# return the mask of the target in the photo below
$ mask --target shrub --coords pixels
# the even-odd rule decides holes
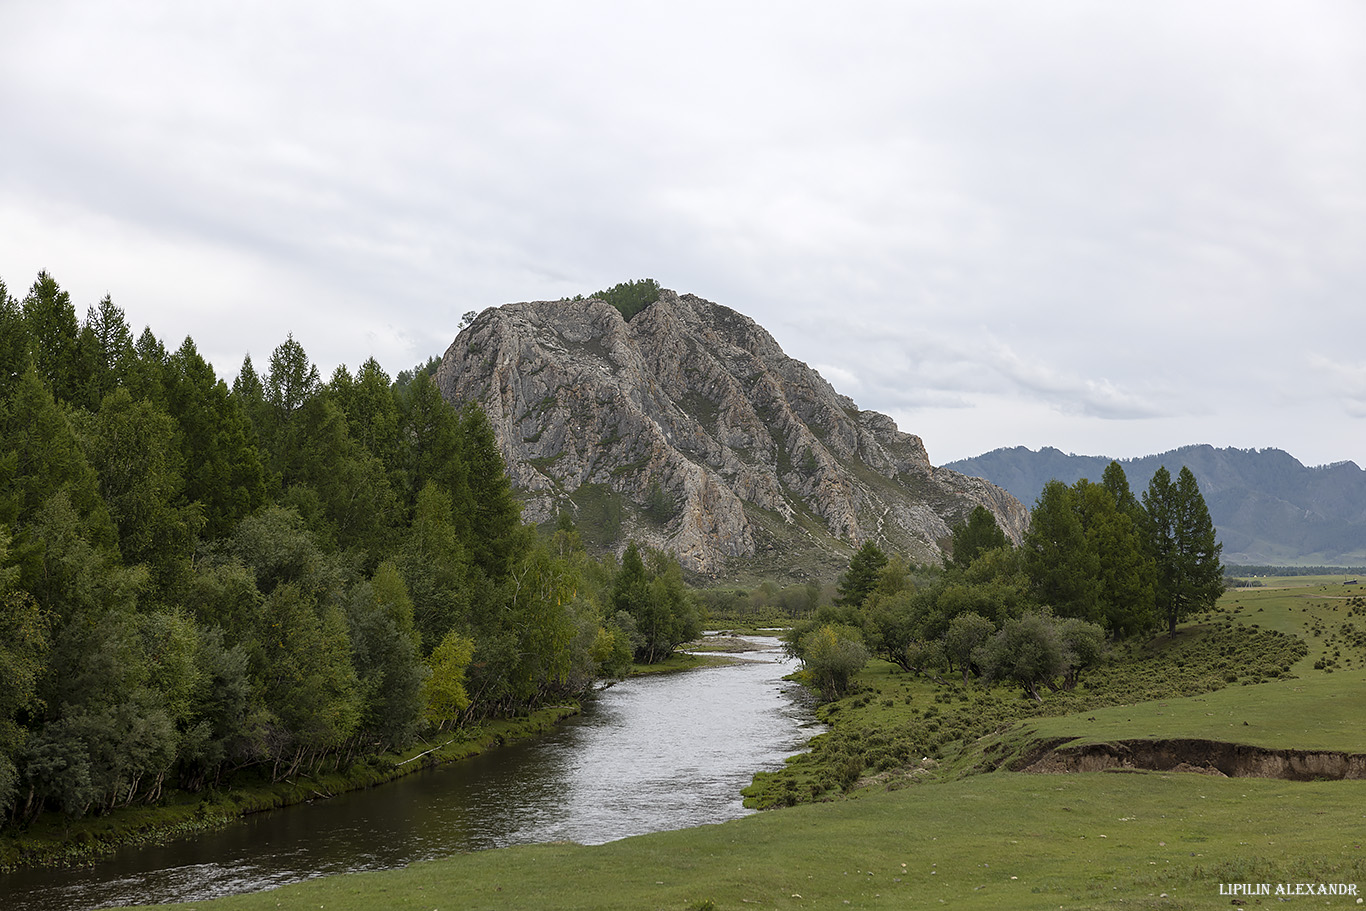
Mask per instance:
[[[812,682],[819,690],[822,700],[835,700],[850,692],[852,679],[867,663],[869,656],[857,630],[838,624],[826,624],[804,635],[798,643],[799,655]]]

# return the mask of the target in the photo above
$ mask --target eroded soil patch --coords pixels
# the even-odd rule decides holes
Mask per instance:
[[[1195,772],[1233,777],[1275,778],[1296,781],[1366,779],[1366,755],[1336,751],[1276,749],[1201,739],[1166,739],[1162,740],[1130,740],[1063,747],[1055,743],[1044,745],[1012,764],[1012,770],[1039,773],[1057,773],[1129,770]]]

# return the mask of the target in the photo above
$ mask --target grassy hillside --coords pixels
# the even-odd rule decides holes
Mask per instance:
[[[1328,579],[1300,579],[1227,594],[1215,612],[1143,649],[1133,650],[1072,693],[1055,695],[1043,711],[1013,722],[1008,713],[1033,710],[1015,692],[912,678],[880,665],[868,668],[863,692],[824,709],[834,728],[812,750],[815,757],[836,745],[855,770],[847,781],[831,780],[821,799],[715,826],[638,837],[600,846],[551,845],[476,853],[387,872],[323,879],[271,892],[192,905],[217,909],[324,908],[674,909],[745,908],[1228,908],[1232,901],[1221,884],[1340,884],[1356,887],[1358,894],[1291,898],[1302,906],[1355,907],[1366,886],[1366,780],[1294,781],[1176,772],[1032,774],[1006,771],[1011,761],[1050,741],[1092,742],[1192,737],[1287,748],[1366,752],[1366,733],[1359,721],[1366,687],[1366,588]],[[839,766],[807,758],[759,787],[797,793]],[[932,742],[934,754],[894,756]],[[1116,703],[1125,687],[1138,698]],[[1274,892],[1259,903],[1280,904]]]

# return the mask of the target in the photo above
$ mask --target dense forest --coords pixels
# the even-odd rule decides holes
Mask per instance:
[[[656,660],[698,633],[698,612],[675,560],[631,546],[622,562],[587,557],[569,516],[544,532],[523,524],[487,419],[476,406],[456,410],[439,395],[428,363],[392,380],[373,359],[323,380],[298,341],[287,338],[258,369],[248,356],[231,386],[203,359],[190,337],[169,351],[149,328],[135,338],[122,310],[106,296],[80,320],[67,292],[43,272],[20,301],[0,281],[0,824],[24,824],[49,809],[77,816],[159,799],[165,788],[204,789],[245,773],[277,780],[329,764],[338,768],[407,745],[421,734],[526,710],[580,693],[597,676],[621,674],[636,660]]]

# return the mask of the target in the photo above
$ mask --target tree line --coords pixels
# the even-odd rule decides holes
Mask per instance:
[[[598,677],[624,674],[634,660],[657,660],[697,633],[698,612],[675,560],[631,546],[623,560],[587,556],[569,515],[545,531],[523,524],[491,427],[476,405],[455,409],[440,396],[430,363],[391,380],[375,360],[336,369],[326,382],[292,335],[258,368],[248,356],[232,383],[218,377],[189,337],[171,351],[148,328],[135,338],[122,311],[107,295],[79,321],[68,293],[42,272],[21,301],[0,282],[0,823],[26,823],[47,809],[77,816],[159,799],[166,788],[203,789],[245,774],[278,780],[328,765],[339,767],[411,745],[416,737],[574,697]]]
[[[833,603],[790,630],[789,646],[826,699],[842,696],[871,655],[916,673],[959,672],[965,681],[973,677],[1017,682],[1032,699],[1041,700],[1040,687],[1070,687],[1102,656],[1108,641],[1147,635],[1162,626],[1172,634],[1181,620],[1212,606],[1223,591],[1223,572],[1214,528],[1194,474],[1183,466],[1175,480],[1161,467],[1139,499],[1132,494],[1121,464],[1111,461],[1099,484],[1083,478],[1070,486],[1055,480],[1046,484],[1032,511],[1021,546],[1012,546],[989,511],[979,506],[952,531],[949,553],[942,567],[913,567],[866,541],[851,559]]]

